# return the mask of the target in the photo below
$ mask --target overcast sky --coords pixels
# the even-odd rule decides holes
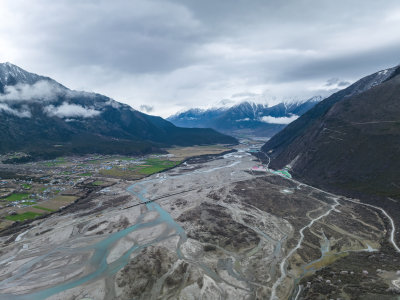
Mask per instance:
[[[142,110],[165,117],[186,107],[210,106],[224,99],[239,101],[250,97],[271,103],[284,99],[299,99],[331,92],[365,75],[400,63],[400,1],[381,0],[295,0],[235,0],[181,0],[158,1],[148,0],[34,0],[0,0],[0,61],[13,63],[31,72],[49,76],[72,89],[98,92]]]

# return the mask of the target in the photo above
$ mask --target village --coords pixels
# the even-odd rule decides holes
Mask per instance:
[[[177,165],[180,161],[168,160],[173,155],[167,154],[165,155],[153,155],[145,157],[126,157],[106,155],[100,155],[80,157],[61,157],[53,160],[27,163],[22,165],[0,164],[0,229],[10,226],[13,222],[19,222],[45,215],[61,209],[87,194],[88,191],[113,185],[119,178],[128,180],[139,179],[147,175]]]
[[[163,154],[155,154],[143,156],[97,155],[61,157],[51,160],[30,162],[19,164],[11,164],[10,161],[26,157],[25,153],[11,153],[0,156],[0,230],[7,228],[16,222],[23,222],[48,215],[70,205],[82,197],[86,197],[93,191],[104,193],[108,193],[107,188],[123,180],[131,181],[140,179],[155,173],[175,167],[189,157],[195,155],[203,155],[207,153],[220,153],[228,150],[222,146],[198,146],[196,147],[179,147],[171,149]]]

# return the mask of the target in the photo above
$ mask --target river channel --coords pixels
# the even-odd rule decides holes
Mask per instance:
[[[74,254],[87,253],[91,254],[86,264],[90,272],[84,276],[31,293],[27,294],[0,294],[0,299],[21,300],[35,300],[44,299],[62,292],[99,279],[105,277],[113,276],[120,270],[129,263],[131,254],[144,248],[177,235],[179,238],[176,251],[179,259],[185,259],[181,252],[180,247],[187,239],[184,229],[174,221],[173,217],[156,202],[149,202],[147,191],[148,184],[166,184],[168,175],[164,174],[161,176],[157,175],[150,179],[140,181],[128,186],[127,191],[143,202],[149,212],[153,211],[157,213],[157,217],[147,222],[143,221],[143,215],[140,216],[137,223],[120,231],[111,234],[102,240],[91,245],[78,248],[74,248],[63,245],[59,246],[47,253],[34,258],[26,263],[12,276],[0,282],[0,290],[3,287],[17,286],[21,278],[34,271],[36,265],[42,262],[50,256],[54,255],[61,256],[69,254]],[[135,244],[118,258],[110,263],[106,261],[114,246],[122,239],[133,232],[145,228],[163,224],[166,229],[155,238],[142,244]],[[202,170],[198,170],[178,176],[188,176],[203,173],[210,173],[223,168],[230,168],[240,163],[241,155],[228,154],[223,157],[225,162],[221,165],[211,168],[206,168]],[[194,263],[204,270],[209,276],[215,279],[220,279],[215,272],[211,270],[206,266],[189,260],[192,263]]]

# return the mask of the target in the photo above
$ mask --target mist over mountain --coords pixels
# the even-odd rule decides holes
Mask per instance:
[[[15,151],[23,151],[42,156],[69,153],[124,153],[129,154],[146,153],[158,151],[163,147],[175,145],[202,145],[214,143],[236,143],[235,139],[217,132],[211,129],[198,129],[180,128],[161,118],[145,114],[135,110],[128,106],[100,94],[75,91],[69,89],[50,78],[30,73],[10,63],[0,64],[0,152]]]
[[[203,110],[198,108],[192,109],[173,115],[167,119],[176,125],[194,128],[203,128],[210,127],[225,133],[237,136],[243,136],[248,135],[262,137],[270,137],[281,130],[288,124],[296,119],[322,100],[322,97],[317,96],[303,101],[282,102],[273,106],[249,101],[245,101],[230,107],[225,106]]]

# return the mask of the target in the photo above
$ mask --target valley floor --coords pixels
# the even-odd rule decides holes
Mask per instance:
[[[236,152],[214,157],[198,157],[168,171],[134,181],[119,179],[110,186],[96,190],[90,196],[63,210],[34,221],[22,230],[0,238],[0,299],[231,299],[377,299],[395,299],[399,289],[400,269],[400,257],[390,240],[391,224],[382,211],[311,187],[271,172],[253,172],[252,168],[259,163],[246,146],[240,145]]]

